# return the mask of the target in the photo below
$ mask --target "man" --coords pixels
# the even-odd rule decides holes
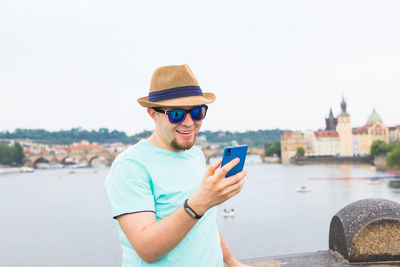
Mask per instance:
[[[220,234],[216,224],[216,206],[242,191],[246,170],[226,179],[225,174],[238,163],[238,159],[233,160],[217,171],[222,161],[211,164],[206,171],[205,159],[202,151],[193,146],[198,132],[209,107],[205,106],[215,100],[215,95],[211,93],[203,93],[194,75],[188,65],[158,67],[152,76],[149,95],[138,99],[139,104],[147,108],[148,113],[155,123],[155,132],[146,140],[142,140],[119,155],[114,162],[105,183],[105,188],[112,206],[113,217],[118,220],[118,228],[123,254],[123,267],[144,266],[222,267],[225,263],[230,267],[244,266],[233,255]]]

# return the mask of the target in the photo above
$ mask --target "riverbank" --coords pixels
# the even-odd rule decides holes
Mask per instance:
[[[290,164],[300,165],[315,164],[366,164],[373,165],[373,159],[371,156],[359,157],[344,157],[322,156],[311,156],[309,157],[292,157],[290,160]]]
[[[34,169],[30,167],[24,166],[20,167],[1,167],[0,170],[0,174],[18,173],[29,173],[34,171]]]
[[[387,165],[386,156],[375,156],[374,158],[374,162],[373,162],[377,169],[378,170],[388,172],[393,172],[400,171],[400,167],[396,168],[391,168]]]

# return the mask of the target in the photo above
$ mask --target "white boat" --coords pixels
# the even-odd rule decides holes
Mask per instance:
[[[377,179],[368,179],[367,182],[367,184],[372,185],[377,185],[381,183],[381,181]]]
[[[309,187],[305,186],[301,186],[301,187],[295,189],[296,192],[311,192],[311,189]]]
[[[25,166],[23,166],[20,170],[20,172],[25,173],[29,173],[34,172],[34,168]]]
[[[223,216],[226,217],[231,217],[235,216],[235,214],[234,209],[229,209],[231,210],[224,209]]]

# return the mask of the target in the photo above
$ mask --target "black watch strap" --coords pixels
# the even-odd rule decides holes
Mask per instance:
[[[188,201],[188,199],[186,199],[184,203],[184,207],[185,211],[193,218],[195,219],[199,219],[203,216],[199,216],[193,209],[189,207],[187,203]]]

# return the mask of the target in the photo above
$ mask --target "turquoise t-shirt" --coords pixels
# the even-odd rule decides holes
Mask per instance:
[[[117,157],[111,167],[105,183],[105,189],[111,204],[112,214],[115,219],[119,215],[143,211],[153,211],[156,215],[156,220],[160,220],[170,215],[183,205],[185,199],[193,195],[199,186],[206,170],[205,158],[201,150],[195,147],[183,152],[176,152],[160,148],[145,140],[141,141],[127,149]],[[173,250],[157,261],[151,264],[145,262],[136,253],[117,222],[117,225],[123,253],[123,267],[161,266],[176,267],[223,267],[223,258],[218,229],[216,223],[216,206],[206,212],[185,237]]]

